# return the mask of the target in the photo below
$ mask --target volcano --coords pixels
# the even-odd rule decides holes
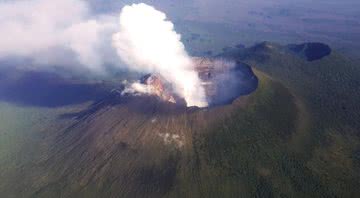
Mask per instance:
[[[204,82],[204,87],[209,98],[210,107],[206,108],[188,107],[182,102],[183,100],[171,92],[171,88],[162,77],[151,74],[142,77],[139,82],[153,88],[153,94],[124,94],[114,91],[105,98],[96,102],[85,110],[74,114],[66,114],[61,117],[72,122],[69,127],[59,127],[57,134],[48,137],[51,149],[35,169],[29,171],[39,176],[46,172],[44,183],[40,180],[35,184],[37,191],[31,193],[38,197],[48,197],[56,194],[55,188],[60,187],[63,195],[67,197],[77,197],[92,189],[96,189],[93,196],[111,196],[118,193],[125,197],[158,197],[167,194],[176,186],[178,175],[185,174],[186,180],[191,179],[191,172],[196,170],[200,165],[197,157],[193,156],[199,149],[198,137],[203,135],[214,126],[217,126],[238,110],[245,107],[250,96],[240,96],[247,94],[256,89],[258,81],[250,66],[243,63],[233,63],[219,59],[195,58],[196,68],[201,78]],[[42,185],[55,182],[57,186]]]
[[[307,61],[283,45],[271,43],[264,43],[253,47],[231,51],[213,58],[193,58],[194,62],[208,99],[209,106],[205,108],[187,107],[184,100],[173,92],[171,84],[162,76],[155,73],[136,77],[138,83],[152,91],[145,94],[129,93],[123,94],[126,88],[119,81],[106,91],[106,95],[78,107],[70,106],[68,110],[57,109],[56,119],[45,125],[37,125],[38,144],[30,143],[25,149],[32,151],[14,158],[24,158],[36,156],[28,162],[13,163],[2,169],[0,191],[4,197],[171,197],[294,197],[298,194],[302,197],[353,197],[358,194],[358,188],[342,190],[344,186],[358,186],[357,168],[347,166],[358,161],[347,161],[358,155],[358,137],[345,131],[329,130],[328,125],[320,126],[327,120],[332,123],[345,117],[353,122],[347,122],[346,129],[351,131],[358,126],[357,118],[358,112],[350,107],[358,104],[353,94],[358,92],[349,92],[348,98],[355,99],[335,107],[333,102],[341,100],[343,87],[355,87],[355,81],[339,81],[338,74],[355,80],[358,75],[346,73],[345,68],[349,68],[348,62],[335,52],[315,61]],[[34,113],[30,110],[23,119],[30,119]],[[341,115],[337,120],[332,116],[334,111]],[[324,146],[319,139],[321,132],[324,136]],[[349,142],[340,135],[346,132]],[[42,110],[43,118],[48,115]],[[16,147],[21,142],[13,142]],[[319,101],[325,105],[319,107]],[[29,122],[26,129],[33,124]]]

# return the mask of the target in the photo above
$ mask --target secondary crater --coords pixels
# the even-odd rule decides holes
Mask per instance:
[[[301,44],[297,44],[299,45],[293,44],[288,45],[289,50],[295,53],[295,54],[308,61],[313,61],[321,59],[331,54],[331,49],[328,45],[321,43],[305,43]]]

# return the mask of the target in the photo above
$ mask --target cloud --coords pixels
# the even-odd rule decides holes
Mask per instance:
[[[26,1],[12,1],[0,3],[0,24],[1,28],[0,35],[0,58],[9,57],[31,57],[36,64],[52,65],[67,64],[71,66],[78,64],[93,70],[102,70],[102,66],[106,61],[106,55],[101,50],[107,44],[110,48],[110,43],[105,43],[106,37],[110,37],[111,32],[114,28],[114,18],[110,16],[99,16],[95,17],[91,16],[90,10],[86,2],[79,0],[30,0]]]

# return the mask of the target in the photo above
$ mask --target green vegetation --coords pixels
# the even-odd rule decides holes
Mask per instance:
[[[358,153],[360,140],[358,135],[360,115],[359,111],[360,107],[357,100],[360,96],[358,81],[360,70],[354,63],[335,52],[328,56],[316,61],[310,62],[293,55],[283,46],[265,42],[255,47],[230,53],[228,55],[244,61],[265,72],[282,83],[298,97],[308,109],[308,115],[302,119],[311,118],[305,122],[311,121],[311,126],[303,129],[306,136],[302,151],[298,149],[292,154],[287,154],[283,165],[293,167],[287,172],[295,175],[289,175],[292,180],[292,187],[298,195],[312,197],[317,194],[308,194],[314,192],[321,193],[316,196],[335,197],[353,197],[359,193],[359,189],[355,186],[360,186],[360,170]],[[293,150],[290,145],[289,150],[282,150],[288,152]]]
[[[207,135],[205,142],[208,153],[209,164],[212,164],[216,169],[220,170],[217,178],[221,181],[225,181],[229,179],[235,184],[230,186],[225,182],[225,186],[219,188],[228,188],[228,192],[223,193],[228,194],[239,186],[245,186],[246,191],[241,194],[245,197],[268,197],[275,194],[279,195],[282,190],[288,190],[281,186],[281,180],[286,181],[279,173],[280,162],[284,154],[281,152],[286,146],[284,141],[295,131],[296,107],[291,96],[287,90],[279,84],[265,78],[260,78],[260,85],[257,91],[251,96],[255,100],[249,108],[236,112],[223,123],[220,124],[214,131]]]
[[[58,116],[67,112],[77,111],[77,110],[85,107],[87,105],[80,105],[71,107],[53,108],[42,108],[19,106],[1,102],[0,105],[0,185],[0,197],[12,197],[27,196],[28,194],[29,185],[34,182],[29,175],[33,174],[27,170],[37,166],[37,164],[42,158],[47,156],[49,147],[47,139],[52,136],[54,131],[59,127],[68,125],[69,120],[64,120],[58,119]]]
[[[216,181],[216,190],[209,190],[209,197],[215,197],[223,195],[225,197],[232,197],[239,195],[246,197],[309,197],[330,196],[326,188],[322,186],[317,176],[312,175],[310,170],[304,166],[304,161],[289,148],[289,141],[299,133],[304,133],[304,131],[297,130],[307,126],[298,127],[298,116],[306,110],[301,108],[295,103],[296,99],[288,90],[279,83],[271,80],[263,74],[256,72],[260,79],[260,85],[257,91],[251,95],[250,102],[250,106],[245,109],[238,109],[232,116],[228,117],[225,121],[220,123],[208,133],[206,133],[201,149],[205,157],[207,163],[212,173],[217,173],[210,178]]]

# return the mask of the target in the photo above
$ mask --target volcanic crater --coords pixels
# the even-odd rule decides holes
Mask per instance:
[[[230,104],[237,98],[244,95],[248,95],[256,89],[258,85],[258,80],[256,76],[253,72],[250,66],[244,63],[224,59],[214,58],[203,58],[197,57],[192,59],[196,70],[202,82],[209,107]],[[163,101],[176,104],[178,106],[186,106],[186,101],[174,92],[170,83],[165,80],[165,78],[158,74],[147,74],[140,79],[140,83],[148,87],[151,91],[147,91],[147,95],[152,95]]]

